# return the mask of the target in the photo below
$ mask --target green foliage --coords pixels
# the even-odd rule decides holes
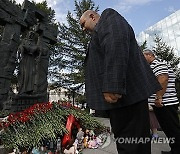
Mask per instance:
[[[141,46],[140,44],[140,47],[142,51],[147,48],[147,41],[145,40]]]
[[[50,71],[51,77],[52,78],[61,86],[65,86],[75,84],[84,83],[84,70],[83,65],[85,57],[85,54],[88,47],[88,43],[90,39],[90,35],[86,33],[83,32],[80,25],[79,20],[83,12],[89,9],[93,10],[98,11],[98,7],[95,7],[95,5],[93,1],[89,0],[85,0],[79,1],[79,2],[75,0],[75,7],[74,14],[70,12],[68,12],[67,17],[67,24],[63,23],[59,24],[59,31],[57,48],[54,52],[51,59],[51,67]],[[64,73],[59,73],[62,72],[62,69]]]
[[[55,23],[55,11],[50,8],[52,7],[48,7],[48,5],[46,0],[43,1],[39,3],[35,3],[33,0],[33,3],[39,8],[46,13],[48,17],[48,21],[52,24],[53,23]]]
[[[76,101],[80,104],[84,104],[86,101],[86,99],[84,95],[81,95],[79,94],[76,99]]]
[[[168,45],[167,44],[166,42],[163,42],[162,38],[161,38],[157,35],[155,35],[155,40],[154,38],[155,46],[154,45],[153,50],[158,58],[162,59],[168,62],[172,67],[176,75],[176,78],[179,79],[180,79],[179,76],[180,78],[180,72],[178,66],[178,65],[180,61],[180,57],[177,57],[174,52],[174,49]]]
[[[53,108],[45,112],[39,112],[42,110],[38,109],[33,115],[32,114],[29,121],[23,122],[18,121],[11,123],[11,125],[1,131],[0,137],[4,146],[9,149],[14,148],[18,148],[22,147],[25,148],[30,149],[33,147],[38,147],[42,145],[42,141],[45,139],[52,140],[56,140],[57,135],[63,136],[64,134],[69,132],[66,128],[66,122],[67,118],[69,115],[73,115],[79,122],[82,128],[93,130],[96,132],[100,133],[104,131],[105,131],[106,127],[93,117],[91,115],[84,111],[71,107],[64,107],[57,103],[53,103]]]
[[[79,20],[82,14],[87,10],[93,10],[97,12],[99,11],[98,8],[99,10],[99,6],[96,7],[94,2],[91,0],[83,0],[78,2],[75,0],[75,10],[74,11],[76,15],[78,20]]]

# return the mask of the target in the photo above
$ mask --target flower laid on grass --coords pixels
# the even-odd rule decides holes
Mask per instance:
[[[47,103],[40,103],[36,104],[21,112],[13,113],[9,114],[5,121],[0,122],[0,132],[1,130],[0,136],[3,144],[5,148],[10,149],[23,147],[24,148],[30,149],[34,147],[38,147],[42,145],[43,141],[47,139],[52,140],[56,140],[57,136],[62,136],[66,133],[68,133],[67,129],[66,128],[66,122],[68,115],[72,115],[77,119],[81,126],[82,127],[93,130],[100,133],[104,131],[106,129],[104,125],[103,125],[97,120],[89,114],[87,112],[83,111],[78,108],[74,107],[70,104],[66,104],[54,103],[49,102]]]

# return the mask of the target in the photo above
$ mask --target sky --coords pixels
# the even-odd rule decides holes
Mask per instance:
[[[94,5],[99,6],[99,11],[100,15],[106,8],[112,8],[119,12],[121,15],[125,17],[125,18],[133,28],[135,32],[135,34],[138,34],[159,21],[168,16],[174,12],[180,9],[180,0],[91,0],[96,4]],[[48,3],[49,7],[50,7],[55,10],[57,23],[58,22],[63,23],[67,23],[66,18],[68,10],[69,12],[74,13],[75,6],[74,4],[74,0],[46,0]],[[16,2],[22,4],[23,0],[16,0]],[[33,0],[36,2],[41,2],[44,0]],[[81,0],[76,0],[79,1]]]

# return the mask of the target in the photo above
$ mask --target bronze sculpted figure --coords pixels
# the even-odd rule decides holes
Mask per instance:
[[[18,91],[20,95],[26,94],[28,95],[32,95],[35,91],[36,81],[35,83],[36,76],[36,72],[37,72],[36,68],[37,62],[40,57],[39,57],[40,55],[39,48],[37,44],[37,38],[35,32],[31,31],[30,31],[27,36],[22,42],[19,48],[20,65],[19,76],[19,86]]]

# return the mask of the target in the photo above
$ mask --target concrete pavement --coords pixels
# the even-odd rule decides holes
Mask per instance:
[[[99,147],[98,149],[85,149],[83,150],[83,154],[117,154],[116,146],[114,141],[112,139],[110,145],[104,148]],[[162,142],[160,143],[152,143],[152,144],[151,148],[152,146],[151,152],[152,150],[151,154],[161,154],[161,151],[170,151],[170,148],[168,144],[166,143],[162,143]],[[101,122],[105,124],[105,126],[111,127],[110,126],[110,124],[109,119],[105,118],[98,118]],[[159,138],[164,138],[166,137],[164,133],[161,131],[159,131],[158,134],[159,134]]]

